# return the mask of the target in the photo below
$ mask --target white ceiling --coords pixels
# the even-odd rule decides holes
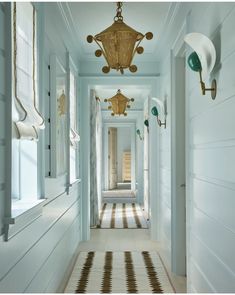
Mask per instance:
[[[77,46],[80,47],[80,60],[99,59],[93,55],[98,46],[95,43],[89,44],[86,40],[87,35],[94,35],[102,31],[113,23],[113,18],[116,13],[116,2],[68,2],[66,5],[67,19],[70,23],[70,25],[75,33],[75,38],[77,38]],[[136,59],[143,60],[153,60],[153,56],[158,48],[160,38],[167,21],[167,18],[171,2],[123,2],[123,13],[124,21],[130,26],[143,33],[150,31],[153,33],[154,37],[151,41],[145,40],[142,42],[145,51],[143,55],[136,56]]]

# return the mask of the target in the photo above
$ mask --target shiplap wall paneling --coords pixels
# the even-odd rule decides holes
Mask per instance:
[[[5,135],[5,125],[6,119],[5,114],[6,108],[5,110],[6,105],[5,100],[6,102],[6,89],[5,82],[6,72],[6,57],[5,59],[6,52],[5,43],[6,36],[5,32],[6,24],[5,7],[1,2],[0,7],[0,233],[4,232],[3,231],[4,204],[5,192]]]
[[[161,87],[160,92],[160,97],[162,98],[167,97],[167,125],[166,129],[161,128],[158,126],[155,127],[160,129],[159,138],[159,148],[160,154],[159,159],[160,173],[159,171],[160,183],[160,239],[163,243],[164,254],[166,262],[170,265],[171,263],[171,207],[172,209],[171,202],[171,127],[171,108],[170,97],[171,90],[170,85],[171,79],[170,72],[170,52],[169,55],[162,66],[163,71],[161,75],[160,82]]]
[[[1,245],[0,254],[3,258],[1,262],[0,277],[0,288],[1,292],[24,292],[30,285],[34,281],[38,281],[38,286],[34,285],[34,291],[43,292],[46,288],[53,276],[57,277],[61,280],[66,270],[67,265],[71,260],[79,241],[79,230],[76,236],[76,243],[71,247],[61,256],[54,256],[58,248],[62,247],[63,243],[59,244],[65,239],[67,234],[72,228],[75,222],[78,230],[78,223],[80,211],[77,195],[77,190],[74,190],[70,197],[63,195],[55,201],[47,205],[44,210],[43,216],[35,221],[22,232],[15,236],[7,243]],[[51,275],[47,279],[43,281],[39,279],[42,274],[40,271],[45,265],[47,273],[50,269]],[[54,269],[54,265],[47,262],[56,258],[56,263],[59,267]],[[57,286],[53,291],[55,292],[61,282],[57,282]],[[8,251],[8,255],[3,255],[4,251]],[[73,238],[70,234],[70,241],[72,242]],[[15,250],[17,244],[18,251]],[[21,272],[23,268],[25,271]],[[35,238],[37,242],[35,244]]]
[[[189,180],[187,184],[189,191],[189,197],[187,201],[188,231],[188,257],[187,270],[188,292],[235,292],[235,263],[234,259],[235,235],[235,222],[233,210],[235,203],[235,179],[234,174],[235,156],[235,140],[234,136],[235,124],[234,114],[235,100],[235,80],[234,71],[235,41],[233,29],[235,25],[235,3],[210,3],[192,3],[188,5],[188,16],[187,31],[203,33],[212,39],[217,51],[217,58],[215,67],[210,78],[216,78],[218,87],[216,100],[212,101],[209,93],[203,97],[198,82],[198,75],[188,69],[186,70],[187,92],[186,98],[188,106],[187,121],[190,144],[189,149]],[[164,245],[171,242],[167,239],[167,227],[169,215],[169,201],[167,197],[169,188],[165,189],[167,176],[162,173],[161,190],[161,198],[167,201],[167,206],[161,208],[161,239],[165,241]],[[170,84],[170,72],[169,59],[168,55],[162,63],[161,84],[161,91],[163,95],[167,91]],[[162,155],[163,167],[168,165],[167,156]],[[183,11],[178,11],[177,19]],[[188,47],[187,55],[191,52]],[[211,83],[208,79],[206,85]],[[162,144],[165,139],[161,138]]]
[[[208,8],[202,31],[214,41],[218,56],[217,63],[213,73],[217,80],[218,86],[218,93],[215,101],[211,100],[209,95],[202,97],[194,85],[195,81],[190,72],[189,83],[193,86],[189,95],[190,114],[192,141],[190,156],[192,163],[191,169],[192,193],[191,198],[193,206],[190,222],[190,264],[195,271],[190,278],[189,290],[193,289],[198,292],[235,292],[235,261],[233,255],[235,240],[234,215],[230,209],[234,204],[234,199],[230,195],[234,196],[235,184],[234,170],[235,158],[234,129],[235,125],[234,114],[231,110],[235,104],[235,92],[234,64],[235,45],[232,29],[235,24],[235,12],[234,5],[217,3]],[[199,16],[196,10],[194,16],[189,22],[192,29],[196,27],[195,19]],[[201,289],[201,282],[207,282],[205,289]],[[218,191],[222,192],[218,200]],[[196,280],[201,275],[201,281]],[[212,21],[214,27],[210,26]]]

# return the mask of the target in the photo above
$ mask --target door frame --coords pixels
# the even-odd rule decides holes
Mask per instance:
[[[108,128],[108,160],[108,183],[109,189],[112,189],[110,184],[111,182],[111,176],[110,178],[112,171],[113,173],[113,161],[111,161],[111,155],[113,151],[111,153],[110,145],[112,141],[112,144],[114,147],[112,140],[115,138],[110,139],[111,131],[110,129],[115,129],[115,136],[116,144],[115,151],[116,155],[115,160],[116,170],[115,168],[116,176],[116,186],[117,184],[118,175],[117,166],[117,128],[113,127],[109,127],[111,128]],[[113,155],[112,156],[113,158]]]
[[[135,137],[136,124],[133,122],[121,123],[123,122],[104,122],[103,127],[104,125],[104,131],[103,135],[104,141],[103,140],[104,148],[104,155],[103,157],[104,161],[104,165],[102,165],[102,166],[104,170],[105,179],[104,184],[105,188],[103,189],[108,190],[109,186],[108,169],[108,131],[109,127],[114,127],[116,128],[121,127],[125,127],[130,128],[131,132],[131,190],[135,191],[136,187],[136,135]]]
[[[178,275],[186,275],[187,269],[187,215],[188,185],[188,177],[189,173],[188,164],[188,142],[189,142],[187,120],[188,113],[187,96],[186,72],[184,76],[184,98],[176,92],[181,88],[176,85],[176,81],[180,76],[177,71],[181,66],[185,72],[186,52],[186,46],[184,41],[184,37],[186,34],[186,21],[183,25],[171,51],[171,131],[171,267],[172,271]],[[184,151],[183,156],[185,160],[185,164],[183,167],[178,159],[182,157],[182,145],[180,149],[181,140],[178,132],[181,131],[180,126],[184,128]],[[180,121],[179,118],[181,118],[180,113],[184,115],[184,121]],[[186,189],[184,186],[186,183]],[[182,192],[183,189],[186,192]]]

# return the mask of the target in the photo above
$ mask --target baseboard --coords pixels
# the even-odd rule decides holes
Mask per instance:
[[[66,287],[72,272],[77,259],[78,253],[79,255],[79,251],[80,241],[79,243],[76,250],[71,259],[68,267],[66,270],[64,277],[59,287],[56,292],[57,293],[64,293],[64,291]]]

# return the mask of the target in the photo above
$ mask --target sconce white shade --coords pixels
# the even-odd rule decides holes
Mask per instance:
[[[154,97],[152,97],[152,100],[156,102],[157,102],[158,106],[159,104],[160,109],[160,113],[163,115],[167,115],[166,112],[166,107],[163,101],[158,98]]]
[[[216,51],[214,46],[211,40],[206,36],[200,33],[190,33],[185,36],[184,40],[197,54],[200,60],[202,68],[202,79],[206,79],[213,69],[216,61]]]

